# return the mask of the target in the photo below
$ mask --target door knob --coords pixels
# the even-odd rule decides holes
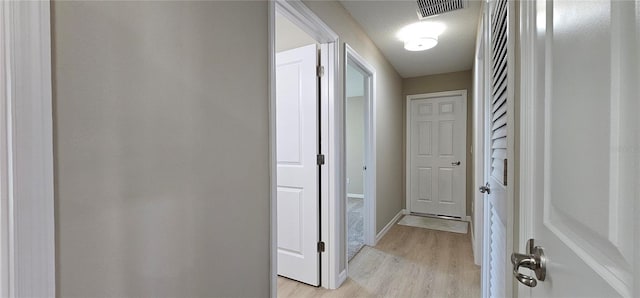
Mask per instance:
[[[512,253],[511,260],[513,267],[513,274],[519,282],[529,287],[534,287],[537,285],[537,281],[544,281],[546,277],[546,259],[544,254],[544,250],[542,247],[534,245],[534,239],[529,239],[527,242],[527,254]],[[533,270],[535,274],[535,278],[531,276],[523,274],[519,272],[519,267],[524,267]]]
[[[485,193],[490,194],[491,192],[489,183],[487,182],[485,186],[481,186],[480,185],[479,190],[481,193]]]
[[[458,166],[462,163],[459,161],[455,161],[457,162],[452,162],[451,165],[454,166]]]

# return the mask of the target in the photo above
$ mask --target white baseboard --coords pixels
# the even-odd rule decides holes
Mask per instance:
[[[357,198],[364,199],[364,194],[357,194],[353,193],[349,193],[348,192],[347,197],[353,198]]]
[[[474,224],[473,221],[470,221],[470,229],[472,245],[472,250],[474,258],[474,263],[479,266],[481,265],[481,257],[479,254],[479,252],[476,241]]]
[[[346,280],[347,278],[347,269],[345,269],[338,275],[337,284],[336,282],[336,287],[335,289],[339,288]]]
[[[398,212],[376,236],[375,243],[377,244],[378,242],[391,228],[395,224],[400,220],[403,215],[407,214],[407,210],[403,209]]]

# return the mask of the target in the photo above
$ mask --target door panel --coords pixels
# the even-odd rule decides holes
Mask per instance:
[[[466,176],[464,163],[466,159],[465,151],[466,145],[466,98],[460,94],[428,97],[413,96],[408,103],[409,115],[409,130],[410,138],[409,149],[410,211],[416,213],[444,215],[462,217],[466,216],[465,211],[466,198],[465,183]],[[455,165],[456,161],[461,161],[460,165]]]
[[[318,166],[316,160],[318,149],[318,96],[316,71],[317,57],[317,45],[310,45],[276,54],[276,113],[277,145],[277,210],[278,274],[313,285],[319,285],[319,255],[317,251],[317,243],[319,239],[319,205]]]
[[[484,286],[484,294],[488,297],[511,297],[511,284],[510,265],[507,260],[510,252],[509,240],[510,209],[509,211],[508,167],[507,162],[513,153],[512,114],[513,105],[512,86],[508,85],[513,75],[511,69],[512,59],[508,50],[510,42],[508,35],[509,3],[505,0],[490,1],[488,12],[488,39],[487,60],[491,61],[486,76],[489,85],[485,97],[485,129],[484,133],[485,139],[484,159],[485,171],[484,177],[489,186],[490,192],[485,194],[484,215],[486,219],[484,234],[484,251],[488,253],[483,261],[483,270],[484,280],[488,281]]]
[[[638,83],[637,66],[638,44],[633,42],[638,33],[638,1],[539,1],[536,8],[537,22],[536,65],[540,66],[537,72],[546,79],[536,81],[535,90],[544,99],[537,103],[536,114],[537,130],[541,132],[537,139],[536,156],[545,165],[535,172],[535,183],[539,199],[534,200],[533,231],[536,244],[544,247],[547,258],[547,279],[529,291],[533,296],[556,297],[576,296],[585,297],[636,297],[640,294],[634,281],[638,274],[634,266],[637,262],[638,238],[634,226],[637,217],[638,183],[638,96],[634,86]]]

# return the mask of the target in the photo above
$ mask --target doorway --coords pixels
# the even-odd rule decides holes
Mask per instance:
[[[375,166],[375,122],[374,118],[375,70],[369,63],[347,44],[345,44],[345,73],[344,77],[345,95],[345,140],[346,188],[347,252],[347,260],[351,260],[364,245],[375,245]]]
[[[338,155],[343,138],[340,132],[335,126],[341,127],[340,112],[342,108],[341,102],[335,99],[341,97],[337,90],[338,62],[338,35],[333,31],[301,2],[279,0],[270,2],[269,11],[270,45],[269,53],[270,61],[270,164],[271,171],[270,186],[271,208],[271,252],[270,257],[272,296],[276,297],[278,275],[282,266],[280,256],[289,253],[302,255],[302,249],[295,246],[304,246],[305,255],[309,255],[314,261],[312,267],[301,267],[291,266],[296,273],[312,274],[310,284],[330,289],[337,288],[341,282],[341,272],[345,270],[340,265],[345,256],[342,249],[344,222],[340,190],[344,188],[342,169],[343,164]],[[285,140],[278,137],[278,86],[277,71],[278,65],[276,25],[279,16],[284,18],[303,35],[308,35],[314,44],[308,45],[315,48],[317,64],[312,67],[317,97],[316,105],[307,107],[315,111],[311,117],[317,119],[304,131],[317,141],[314,147],[304,152],[306,163],[315,169],[317,191],[311,190],[316,200],[311,204],[297,204],[310,208],[298,213],[308,212],[317,218],[316,230],[310,238],[302,232],[303,226],[298,224],[299,230],[293,229],[303,242],[289,241],[289,248],[295,248],[298,252],[289,251],[280,245],[281,235],[288,235],[290,231],[278,231],[287,224],[278,216],[296,208],[285,208],[279,200],[283,190],[289,190],[286,194],[290,207],[294,206],[301,188],[291,187],[284,189],[280,184],[279,165],[292,161],[288,160],[279,160],[279,142]],[[307,179],[307,175],[291,175],[291,178]],[[294,50],[304,48],[304,43],[295,45]],[[292,158],[297,155],[287,151]],[[290,75],[296,75],[296,71],[291,71]],[[302,154],[302,150],[297,151]]]

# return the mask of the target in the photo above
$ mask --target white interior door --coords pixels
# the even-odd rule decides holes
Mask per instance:
[[[489,23],[487,36],[488,45],[486,61],[490,61],[486,76],[488,85],[485,96],[485,128],[484,135],[485,139],[484,160],[486,186],[488,191],[485,188],[483,248],[483,297],[512,297],[512,291],[510,267],[508,260],[510,254],[511,224],[512,213],[509,200],[512,196],[512,178],[508,175],[510,168],[508,161],[513,158],[513,117],[512,112],[513,106],[512,86],[511,79],[513,75],[509,49],[508,34],[509,4],[506,0],[490,1],[487,11]]]
[[[640,10],[638,1],[537,1],[529,18],[536,22],[535,54],[533,62],[536,68],[532,115],[534,131],[530,148],[537,163],[533,165],[530,172],[533,177],[531,219],[531,232],[536,244],[543,247],[546,258],[546,279],[533,288],[520,286],[521,293],[542,297],[640,297],[638,220],[639,214],[639,143],[638,64],[638,41]],[[520,270],[523,274],[534,275],[528,270]]]
[[[448,92],[408,96],[408,114],[409,158],[408,163],[409,175],[410,211],[416,213],[431,214],[461,217],[466,217],[466,91]]]
[[[317,160],[319,148],[318,99],[318,87],[316,71],[317,59],[317,46],[315,44],[277,53],[276,58],[276,104],[277,156],[277,244],[278,274],[293,279],[315,286],[319,286],[319,254],[317,250],[317,244],[319,240],[319,171]]]

